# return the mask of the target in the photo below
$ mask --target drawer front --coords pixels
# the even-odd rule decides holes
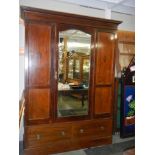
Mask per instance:
[[[99,120],[85,122],[78,125],[74,125],[73,128],[73,137],[76,138],[94,137],[104,137],[111,136],[112,134],[112,120],[110,119],[104,119],[106,120],[101,120],[97,121]]]
[[[47,127],[31,128],[31,129],[29,128],[27,132],[27,140],[26,147],[30,147],[42,145],[47,144],[53,144],[54,142],[70,139],[71,137],[71,127],[69,126],[67,127]]]

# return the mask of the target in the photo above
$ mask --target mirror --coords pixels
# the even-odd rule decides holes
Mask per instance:
[[[58,70],[58,94],[57,117],[64,117],[77,116],[88,115],[89,107],[88,99],[89,81],[90,64],[91,46],[91,35],[79,30],[73,29],[72,30],[68,30],[59,32],[59,49]]]

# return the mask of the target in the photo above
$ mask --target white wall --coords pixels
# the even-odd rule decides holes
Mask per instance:
[[[21,99],[23,90],[24,90],[24,55],[19,55],[19,101]],[[22,116],[21,125],[19,131],[19,140],[22,141],[23,141],[23,138],[24,129],[23,125],[24,127],[23,122],[23,118]]]
[[[32,7],[44,9],[56,11],[65,12],[76,14],[90,16],[94,17],[103,18],[105,17],[105,13],[104,10],[98,10],[90,8],[85,8],[77,5],[61,2],[59,2],[55,0],[20,0],[20,5]],[[123,22],[124,23],[120,24],[119,29],[131,31],[134,31],[135,24],[135,20],[134,16],[125,14],[123,14],[112,12],[111,17],[112,15],[112,19],[123,21]]]
[[[21,99],[23,91],[25,86],[24,85],[24,54],[20,54],[19,57],[19,100]],[[22,48],[24,48],[24,43],[25,37],[24,33],[25,35],[25,29],[24,25],[20,23],[19,26],[19,49]],[[23,141],[24,126],[23,122],[24,123],[23,117],[22,116],[21,125],[19,131],[19,141]]]
[[[19,55],[19,101],[21,99],[23,90],[24,90],[24,55]]]
[[[66,12],[76,14],[89,16],[96,17],[100,17],[100,18],[104,17],[104,11],[100,10],[97,10],[89,8],[85,8],[80,6],[67,3],[61,2],[59,2],[55,0],[20,0],[20,5],[28,6],[37,8],[41,8],[43,9],[57,11],[62,12]]]
[[[20,53],[19,58],[19,101],[21,99],[23,90],[24,90],[24,54],[21,55]],[[25,28],[23,24],[21,22],[19,25],[19,49],[24,48],[25,33]]]
[[[122,30],[133,31],[134,33],[135,29],[135,16],[131,15],[124,14],[112,12],[111,18],[116,20],[123,21],[122,24],[119,25],[118,29]]]

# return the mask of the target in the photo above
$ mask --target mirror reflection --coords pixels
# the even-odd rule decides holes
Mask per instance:
[[[59,50],[58,71],[58,107],[57,109],[58,117],[65,117],[74,116],[87,115],[89,106],[88,101],[89,78],[90,66],[90,55],[91,39],[91,35],[88,34],[81,31],[72,29],[73,30],[68,30],[59,32]]]

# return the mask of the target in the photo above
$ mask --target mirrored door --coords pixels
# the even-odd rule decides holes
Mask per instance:
[[[88,115],[89,109],[89,96],[88,91],[89,93],[90,66],[91,46],[91,35],[82,31],[75,29],[68,29],[70,30],[60,31],[59,34],[59,41],[58,62],[58,81],[57,85],[58,89],[57,102],[57,117],[59,118],[63,117],[80,116],[84,116]]]

